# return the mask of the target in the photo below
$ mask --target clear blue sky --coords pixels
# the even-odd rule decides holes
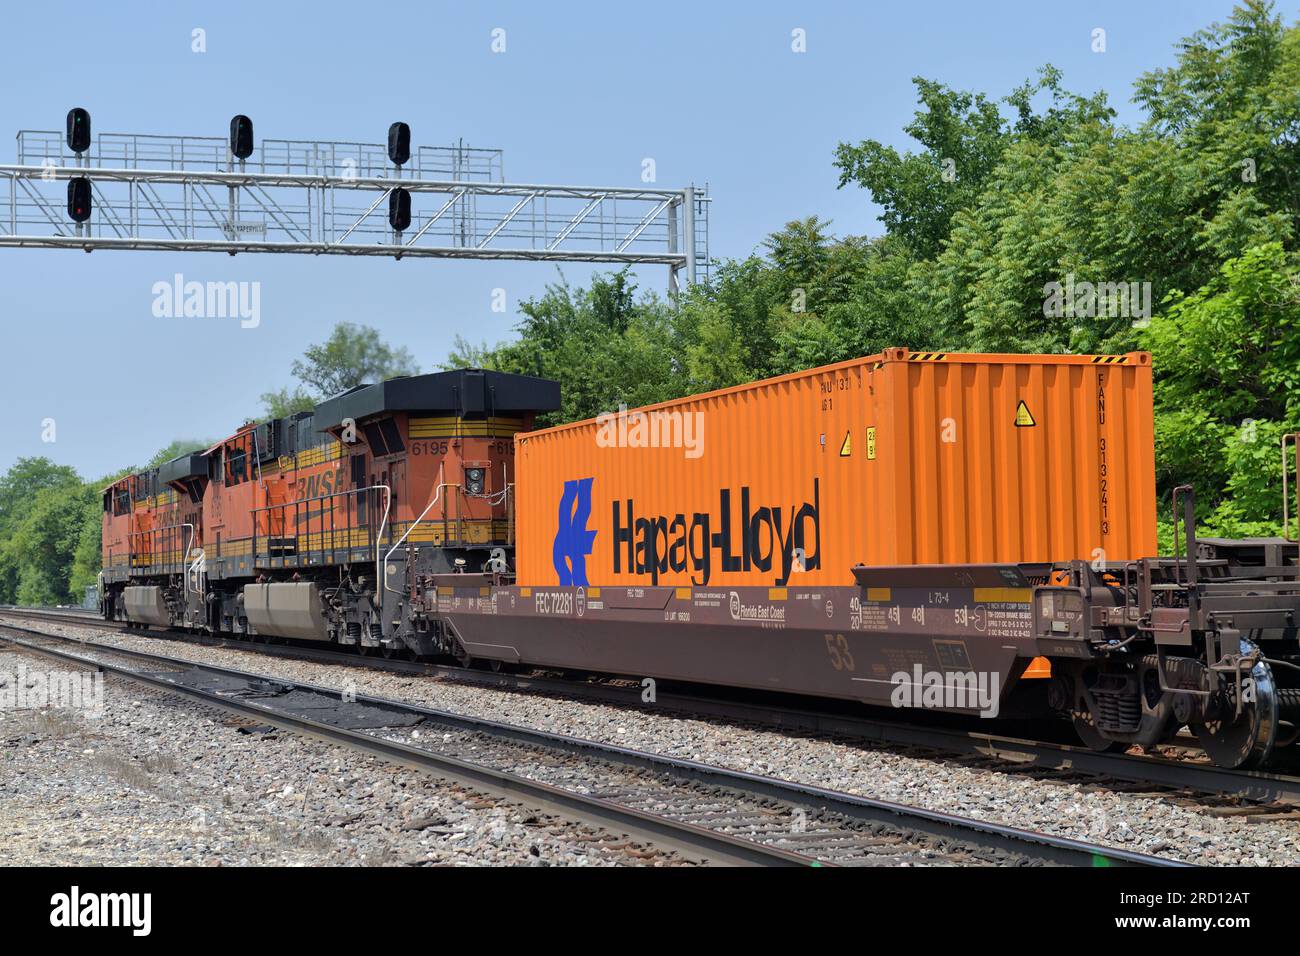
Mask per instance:
[[[906,148],[902,128],[915,110],[914,74],[1001,97],[1046,62],[1063,69],[1068,89],[1108,92],[1124,121],[1138,117],[1128,97],[1137,74],[1173,62],[1176,40],[1231,13],[1231,0],[928,2],[405,3],[45,3],[12,5],[6,11],[5,59],[10,82],[0,103],[1,162],[14,162],[12,135],[20,129],[60,129],[70,106],[86,106],[98,131],[221,136],[237,111],[253,117],[259,138],[380,141],[392,120],[409,121],[416,144],[442,144],[462,136],[470,145],[503,147],[510,181],[637,186],[643,157],[656,159],[659,185],[710,184],[713,256],[743,256],[789,219],[817,214],[840,234],[881,232],[865,192],[837,189],[832,157],[837,142],[872,137]],[[454,334],[495,341],[509,336],[521,302],[558,277],[552,264],[218,254],[0,249],[4,333],[0,469],[21,456],[45,455],[93,477],[145,459],[173,439],[223,436],[260,409],[260,393],[289,383],[290,362],[340,320],[367,322],[413,352],[426,370],[444,358]],[[151,286],[178,273],[197,280],[260,280],[262,325],[248,330],[229,320],[155,319]],[[663,291],[667,272],[661,266],[641,272],[640,285]],[[493,55],[489,35],[496,26],[507,30],[507,53]],[[796,26],[807,31],[807,53],[791,53],[789,36]],[[91,42],[78,58],[68,45],[79,23]],[[509,312],[491,311],[491,289],[507,289]],[[206,30],[207,53],[191,53],[191,30]],[[1107,30],[1107,52],[1091,52],[1091,30]],[[585,283],[591,268],[565,266],[570,282]],[[46,417],[58,423],[55,443],[41,441]],[[1294,20],[1294,2],[1278,8]]]

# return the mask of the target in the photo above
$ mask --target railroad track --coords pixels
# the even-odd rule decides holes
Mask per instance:
[[[1205,763],[1143,755],[1100,753],[1084,747],[949,726],[930,726],[784,705],[660,689],[654,705],[655,712],[669,711],[684,716],[748,723],[796,733],[808,733],[988,761],[990,765],[1026,771],[1059,772],[1195,794],[1216,794],[1264,804],[1300,804],[1300,776],[1273,772],[1228,770]],[[108,621],[78,609],[41,609],[0,607],[0,617],[15,616],[30,620],[46,620],[166,640],[181,640],[206,646],[254,651],[272,656],[328,664],[342,664],[527,693],[540,693],[645,710],[639,683],[611,681],[593,682],[583,679],[481,670],[360,655],[356,653],[298,644],[272,644],[151,629],[127,631],[124,622]]]
[[[175,693],[472,786],[713,863],[761,865],[881,865],[920,864],[1182,866],[1180,862],[895,803],[879,801],[772,778],[363,695],[124,648],[117,648],[0,622],[0,639],[12,647]]]

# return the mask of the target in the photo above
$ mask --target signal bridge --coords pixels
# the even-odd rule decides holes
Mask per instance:
[[[17,138],[17,164],[0,166],[0,246],[21,247],[286,253],[668,265],[671,291],[708,276],[708,189],[515,184],[505,179],[502,150],[453,146],[408,148],[402,164],[391,162],[392,150],[378,144],[263,139],[252,153],[251,121],[247,121],[246,159],[237,158],[233,139],[110,133],[89,137],[89,115],[82,113],[88,131],[73,152],[73,114],[67,138],[54,131],[21,131]]]

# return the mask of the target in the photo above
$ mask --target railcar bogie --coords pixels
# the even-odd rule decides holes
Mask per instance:
[[[1295,743],[1300,723],[1300,652],[1296,631],[1300,620],[1300,560],[1296,542],[1280,538],[1198,541],[1194,527],[1194,492],[1185,486],[1177,490],[1180,557],[1145,559],[1099,570],[1081,562],[1068,565],[1059,586],[1035,590],[1033,609],[1036,637],[1052,660],[1051,707],[1072,720],[1084,742],[1098,749],[1152,747],[1172,741],[1186,727],[1216,765],[1253,769],[1269,764]]]

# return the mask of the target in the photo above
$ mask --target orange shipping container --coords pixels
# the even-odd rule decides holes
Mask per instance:
[[[875,356],[516,436],[518,579],[522,585],[852,585],[852,566],[1084,560],[1122,561],[1156,553],[1152,371],[1148,353],[1109,356],[918,353],[892,348]]]

